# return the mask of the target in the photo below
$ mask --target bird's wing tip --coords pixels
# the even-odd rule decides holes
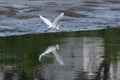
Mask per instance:
[[[41,18],[41,15],[38,16]]]

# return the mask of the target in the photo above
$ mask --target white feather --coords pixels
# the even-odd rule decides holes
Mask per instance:
[[[42,20],[49,26],[52,24],[48,19],[40,15],[39,15]]]
[[[41,58],[46,55],[50,53],[53,53],[56,59],[59,63],[60,65],[64,65],[64,63],[62,59],[62,56],[59,55],[57,51],[57,50],[61,49],[59,47],[59,45],[55,45],[57,46],[51,46],[46,49],[44,53],[42,53],[39,57],[39,61],[41,61]]]
[[[57,25],[60,19],[62,19],[62,18],[64,15],[64,13],[61,13],[53,22],[54,25]]]
[[[59,29],[59,27],[58,23],[61,18],[62,20],[62,18],[64,15],[63,11],[58,17],[57,15],[57,18],[52,22],[51,22],[46,18],[40,15],[39,15],[42,20],[48,25],[48,28],[52,28]]]

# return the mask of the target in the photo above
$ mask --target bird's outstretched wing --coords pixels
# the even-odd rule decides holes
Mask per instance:
[[[60,19],[64,16],[64,15],[63,11],[53,22],[53,24],[57,24]]]
[[[40,55],[39,56],[39,61],[40,61],[42,57],[50,53],[51,52],[52,52],[51,48],[49,46],[45,51],[45,52]]]
[[[64,63],[62,57],[63,56],[60,56],[56,50],[54,51],[53,52],[54,56],[55,56],[57,61],[58,61],[60,65],[64,65]]]
[[[47,25],[51,25],[52,23],[46,18],[40,15],[39,16]]]

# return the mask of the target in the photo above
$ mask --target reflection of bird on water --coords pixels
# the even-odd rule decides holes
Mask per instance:
[[[42,57],[50,53],[53,53],[56,58],[56,59],[59,63],[60,65],[64,65],[64,63],[62,59],[62,55],[61,57],[57,52],[57,50],[61,49],[59,47],[59,45],[54,45],[56,46],[50,46],[46,49],[44,53],[42,53],[39,57],[39,61],[40,61]]]
[[[42,20],[48,25],[48,29],[44,31],[46,32],[52,28],[55,29],[57,29],[58,31],[59,27],[58,23],[60,19],[64,16],[64,13],[62,13],[52,22],[51,22],[46,18],[40,15],[39,15]]]

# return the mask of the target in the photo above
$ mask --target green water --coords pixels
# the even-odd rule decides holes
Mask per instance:
[[[110,80],[114,79],[115,80],[119,80],[120,68],[119,70],[120,64],[120,29],[118,28],[110,28],[112,29],[108,29],[93,31],[84,31],[76,32],[56,33],[35,34],[24,35],[20,36],[0,37],[0,80],[50,80],[68,80],[66,79],[73,80]],[[39,59],[39,55],[45,51],[49,46],[53,46],[56,45],[56,44],[60,46],[60,50],[58,50],[59,55],[63,58],[64,65],[60,65],[57,61],[53,54],[51,53],[43,57],[42,58],[40,62]],[[85,55],[83,54],[89,55],[88,58],[84,57]]]

